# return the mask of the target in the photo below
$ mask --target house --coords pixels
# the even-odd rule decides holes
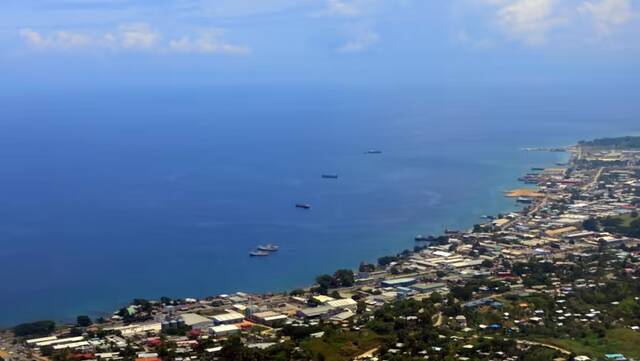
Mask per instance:
[[[466,328],[467,326],[467,321],[465,316],[463,315],[457,315],[455,318],[455,326],[461,328]]]
[[[611,354],[605,354],[605,359],[609,360],[622,361],[627,360],[627,358],[623,355],[619,353],[613,353]]]

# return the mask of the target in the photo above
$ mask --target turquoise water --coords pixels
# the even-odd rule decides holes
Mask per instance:
[[[563,160],[562,154],[522,152],[520,147],[568,145],[585,138],[638,132],[636,98],[624,94],[545,90],[372,90],[256,88],[252,89],[226,89],[111,91],[96,93],[32,94],[0,98],[0,273],[3,277],[0,325],[45,318],[68,320],[79,314],[97,315],[112,311],[134,297],[197,297],[232,291],[278,291],[310,284],[315,276],[412,247],[416,233],[439,233],[445,228],[471,227],[483,215],[515,209],[513,201],[502,197],[503,190],[518,186],[516,178],[533,166],[547,166]],[[256,259],[247,255],[258,243],[279,243],[281,250],[271,257]],[[308,212],[293,207],[298,201],[313,204]],[[339,180],[320,179],[322,173],[339,173]],[[382,149],[382,155],[364,155],[367,149]]]

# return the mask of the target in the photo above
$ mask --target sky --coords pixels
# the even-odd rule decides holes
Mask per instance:
[[[10,89],[34,90],[52,88],[93,88],[178,86],[275,84],[394,85],[582,84],[631,85],[640,80],[640,0],[146,0],[2,0],[0,8],[0,76],[4,93]]]

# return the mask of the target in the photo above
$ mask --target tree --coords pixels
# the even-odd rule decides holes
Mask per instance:
[[[321,288],[326,290],[335,285],[335,283],[334,279],[331,275],[325,274],[324,274],[317,277],[316,278],[316,282],[320,287]]]
[[[46,320],[27,323],[25,323],[15,326],[13,330],[15,335],[19,337],[47,335],[51,333],[55,330],[55,322]]]
[[[398,260],[398,258],[394,256],[383,256],[378,259],[378,263],[380,266],[384,266],[389,265],[389,264]]]
[[[81,316],[77,316],[77,320],[76,324],[80,327],[87,327],[91,325],[92,323],[92,322],[89,316],[85,315],[79,315]]]
[[[473,292],[473,288],[468,286],[460,287],[456,286],[451,289],[451,294],[453,294],[455,298],[466,301],[471,299]]]
[[[441,294],[437,292],[432,292],[429,297],[429,300],[433,303],[435,304],[440,303],[443,301],[443,298]]]
[[[375,271],[375,265],[368,263],[362,262],[359,267],[359,272],[371,272]]]
[[[301,289],[295,289],[289,292],[291,293],[288,293],[292,296],[301,296],[305,294],[305,291]]]
[[[353,271],[348,269],[341,269],[337,271],[336,271],[334,275],[334,282],[338,285],[336,286],[346,287],[350,287],[354,285],[355,281],[355,279]]]
[[[584,230],[591,231],[595,232],[599,230],[599,222],[594,218],[589,218],[585,220],[582,225]]]
[[[356,312],[357,314],[361,314],[365,312],[366,310],[366,303],[364,301],[360,301],[357,303],[357,307]]]
[[[493,261],[486,259],[482,261],[481,266],[485,268],[492,268],[494,264],[493,265]]]

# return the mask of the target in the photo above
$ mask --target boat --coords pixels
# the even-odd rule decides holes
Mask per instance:
[[[328,179],[338,179],[338,175],[336,174],[322,174],[321,178]]]
[[[260,245],[256,248],[260,251],[269,252],[273,252],[278,251],[279,247],[279,246],[272,244],[268,244],[264,245]]]
[[[369,150],[364,153],[366,154],[382,154],[382,151],[380,150]]]
[[[311,205],[309,204],[302,203],[299,203],[295,204],[296,209],[297,208],[306,209],[310,209],[311,207]]]
[[[250,257],[264,257],[270,255],[270,253],[269,252],[261,251],[254,251],[249,253]]]
[[[490,215],[483,215],[480,217],[486,219],[491,220],[495,219],[495,217]]]
[[[545,169],[546,168],[538,167],[532,167],[531,170],[534,171],[544,171]]]
[[[530,198],[522,197],[518,197],[516,201],[519,203],[523,203],[527,204],[532,203],[532,199]]]
[[[414,238],[414,240],[418,242],[431,241],[435,238],[434,237],[429,235],[430,236],[420,235],[416,235]]]

